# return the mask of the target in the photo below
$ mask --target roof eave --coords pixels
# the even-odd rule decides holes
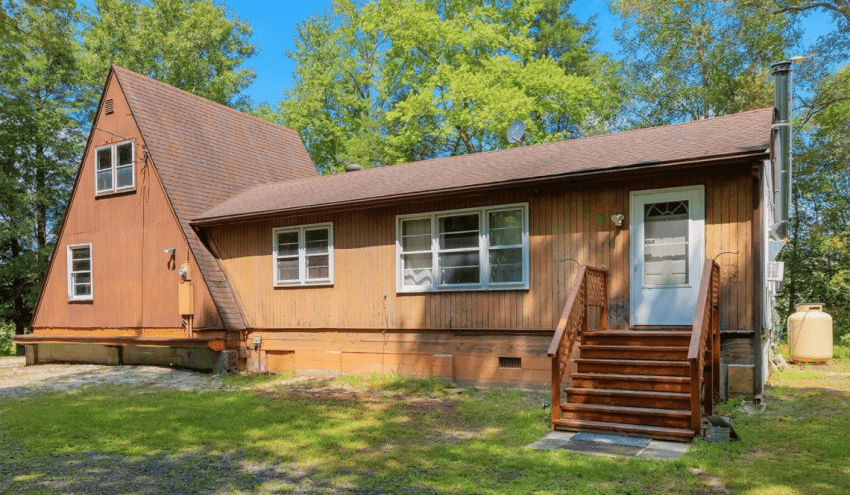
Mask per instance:
[[[623,172],[630,173],[642,173],[659,169],[673,169],[688,168],[716,164],[733,164],[769,156],[770,149],[759,147],[737,153],[668,162],[656,162],[574,172],[534,177],[517,180],[490,182],[458,187],[427,190],[414,193],[370,197],[349,201],[338,201],[314,204],[306,206],[211,217],[201,217],[190,221],[190,225],[196,229],[217,225],[263,220],[274,217],[308,214],[324,211],[356,210],[369,207],[384,206],[404,201],[405,202],[480,191],[538,185],[555,181],[577,180]]]

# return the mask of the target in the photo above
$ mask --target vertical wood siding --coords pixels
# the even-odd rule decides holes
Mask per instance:
[[[705,185],[706,223],[706,257],[716,258],[721,267],[722,289],[722,328],[751,330],[753,284],[751,231],[752,211],[750,164],[663,173],[644,178],[600,183],[563,184],[463,196],[451,199],[336,213],[317,214],[221,226],[208,229],[222,257],[222,264],[253,329],[501,329],[530,330],[554,328],[565,302],[566,292],[580,264],[604,266],[611,270],[610,302],[628,315],[629,283],[629,191],[701,184]],[[530,286],[528,290],[482,291],[406,294],[396,293],[396,243],[395,220],[397,215],[513,203],[528,202],[530,225]],[[335,258],[335,284],[331,287],[299,287],[277,288],[273,287],[272,228],[333,221]],[[615,228],[609,217],[620,212],[626,216],[622,228]]]
[[[34,330],[57,328],[73,329],[112,328],[143,329],[144,334],[162,336],[174,334],[173,329],[181,327],[182,323],[177,306],[178,268],[187,258],[188,246],[170,207],[159,179],[152,166],[144,161],[144,143],[119,85],[113,76],[107,84],[103,100],[113,99],[114,113],[105,115],[102,108],[97,117],[90,146],[85,152],[79,177],[53,257],[33,323]],[[128,140],[135,141],[135,191],[95,197],[95,148]],[[93,300],[88,302],[69,302],[67,288],[67,245],[89,243],[92,247]],[[196,328],[223,326],[193,257],[190,255],[195,291]],[[164,249],[176,247],[175,266],[170,267]]]

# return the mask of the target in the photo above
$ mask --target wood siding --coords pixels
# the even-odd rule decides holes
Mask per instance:
[[[721,329],[752,330],[755,274],[752,269],[752,163],[665,172],[645,177],[594,183],[564,183],[371,209],[300,216],[213,227],[207,230],[220,254],[222,266],[241,303],[249,326],[256,329],[438,329],[442,330],[483,329],[523,331],[553,330],[579,263],[610,268],[609,320],[623,323],[628,319],[629,279],[629,191],[704,184],[706,213],[705,226],[706,258],[716,258],[721,268]],[[403,294],[396,293],[396,215],[523,202],[529,203],[530,263],[530,286],[528,290],[482,291]],[[272,228],[332,221],[334,230],[335,284],[330,287],[273,287]],[[621,228],[615,227],[609,218],[618,212],[627,216]]]
[[[182,321],[178,311],[177,286],[180,280],[177,270],[189,255],[195,289],[195,328],[222,327],[221,322],[194,258],[188,252],[188,246],[167,199],[159,178],[150,160],[145,161],[144,142],[114,74],[105,87],[103,101],[112,100],[114,112],[109,115],[99,108],[90,142],[84,154],[80,171],[34,317],[33,326],[35,333],[55,333],[56,329],[91,331],[99,329],[124,329],[132,335],[170,336],[181,331]],[[135,142],[135,190],[118,194],[95,195],[95,148],[128,140]],[[68,301],[67,276],[67,245],[91,243],[93,301]],[[174,263],[169,266],[169,257],[163,250],[176,247]]]

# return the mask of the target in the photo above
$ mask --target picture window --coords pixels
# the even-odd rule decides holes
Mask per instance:
[[[398,291],[403,292],[413,292],[470,289],[504,289],[527,288],[529,275],[529,262],[527,204],[520,204],[467,210],[440,212],[423,215],[399,216],[397,228],[397,259]]]

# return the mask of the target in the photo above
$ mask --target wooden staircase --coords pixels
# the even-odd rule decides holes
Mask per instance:
[[[700,432],[702,414],[712,414],[712,406],[719,400],[719,266],[709,259],[704,266],[693,327],[648,330],[607,330],[607,271],[582,264],[572,287],[549,350],[552,361],[552,428],[576,431],[592,431],[682,441],[689,441]],[[593,332],[589,330],[593,318],[596,322]]]
[[[687,360],[691,331],[655,331],[607,330],[584,333],[579,346],[579,358],[573,359],[576,371],[570,374],[570,384],[562,390],[567,394],[560,406],[560,418],[553,421],[554,428],[579,431],[587,430],[674,440],[689,441],[692,437],[690,410],[690,367]]]

